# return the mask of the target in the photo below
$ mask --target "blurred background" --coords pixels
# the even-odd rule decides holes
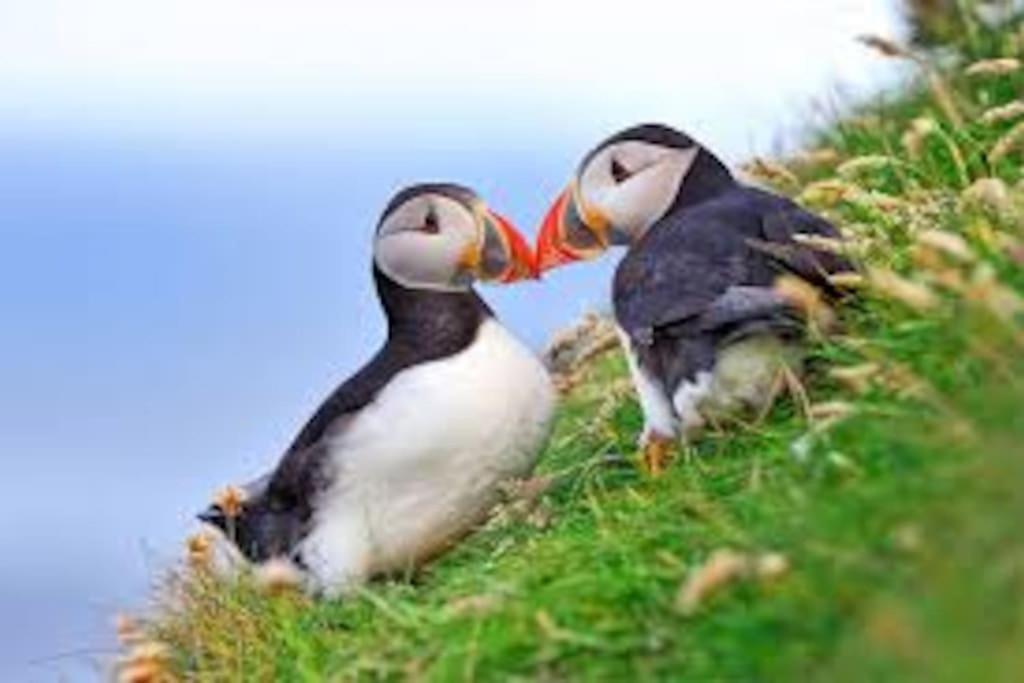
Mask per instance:
[[[455,180],[472,186],[529,235],[585,150],[612,130],[643,120],[661,120],[684,128],[731,161],[783,149],[823,119],[892,85],[902,74],[853,40],[866,32],[902,38],[907,31],[895,2],[879,0],[692,1],[471,3],[467,0],[344,2],[56,0],[7,0],[0,5],[0,455],[0,681],[89,680],[98,676],[94,661],[113,651],[112,615],[144,604],[151,584],[180,553],[180,542],[214,490],[268,469],[321,398],[363,362],[382,339],[383,325],[368,275],[370,238],[380,209],[398,187],[419,180]],[[557,273],[541,285],[483,291],[508,326],[538,348],[557,326],[606,301],[613,259]]]

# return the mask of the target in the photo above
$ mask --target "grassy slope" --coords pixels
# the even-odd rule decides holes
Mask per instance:
[[[647,679],[998,680],[1024,669],[1024,494],[1024,421],[1020,417],[1023,329],[997,317],[1013,300],[999,288],[977,286],[958,293],[936,287],[939,305],[922,312],[875,293],[843,313],[845,334],[816,344],[808,387],[813,403],[842,400],[856,408],[856,414],[831,427],[809,422],[794,400],[782,400],[765,422],[710,434],[659,480],[647,480],[630,467],[608,461],[604,454],[631,454],[641,420],[618,354],[599,360],[564,404],[541,470],[562,474],[532,515],[505,515],[414,580],[379,583],[349,601],[310,605],[295,597],[265,598],[250,586],[214,587],[190,578],[185,611],[164,614],[148,630],[173,648],[172,670],[202,680],[331,680],[423,678],[428,680]],[[900,158],[898,165],[871,160],[843,168],[845,199],[821,199],[821,185],[804,196],[826,202],[829,215],[848,228],[867,252],[866,260],[918,278],[956,271],[970,279],[974,263],[915,272],[910,253],[917,231],[935,227],[963,235],[1006,284],[1024,291],[1024,274],[999,235],[1020,234],[1020,197],[998,210],[970,210],[953,148],[963,157],[971,180],[992,174],[1016,183],[1021,156],[1013,154],[991,169],[984,154],[1014,123],[986,126],[974,120],[979,112],[1022,92],[1022,74],[973,80],[954,72],[946,78],[968,123],[952,127],[923,90],[875,106],[874,116],[837,124],[822,140],[844,159],[882,154]],[[727,587],[688,617],[674,609],[677,592],[688,573],[721,547],[784,553],[792,569],[772,582],[745,581]],[[828,367],[878,362],[882,373],[865,393],[856,393],[829,378]],[[944,131],[925,139],[920,157],[911,157],[899,141],[912,118],[933,115]],[[966,60],[1007,53],[1011,33],[978,32],[961,48]],[[834,162],[796,169],[801,182],[835,176]],[[852,184],[899,198],[899,204],[849,190]]]

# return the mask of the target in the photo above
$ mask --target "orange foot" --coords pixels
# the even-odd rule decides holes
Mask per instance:
[[[672,458],[673,440],[652,433],[643,448],[642,455],[641,467],[649,476],[656,477],[663,475]]]

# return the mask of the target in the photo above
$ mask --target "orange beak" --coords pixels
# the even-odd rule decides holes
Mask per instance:
[[[526,279],[535,279],[539,277],[534,254],[527,241],[508,219],[489,209],[483,211],[484,241],[481,249],[482,255],[477,270],[477,275],[481,280],[505,283],[510,283]]]
[[[597,257],[607,249],[609,225],[607,219],[597,211],[581,212],[573,184],[558,196],[545,217],[537,238],[536,257],[538,268],[540,272],[581,260],[589,260]]]
[[[556,199],[547,213],[540,229],[537,240],[536,252],[537,268],[542,272],[579,260],[577,256],[565,248],[564,235],[565,216],[568,203],[573,201],[571,190],[567,188]]]

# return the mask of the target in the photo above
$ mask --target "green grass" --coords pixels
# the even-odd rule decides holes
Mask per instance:
[[[862,192],[818,206],[852,235],[870,266],[893,270],[930,287],[936,305],[918,311],[887,291],[867,291],[842,311],[840,334],[814,341],[807,388],[813,404],[842,401],[854,412],[833,425],[806,417],[797,400],[782,399],[763,423],[724,425],[681,455],[665,477],[651,481],[628,463],[642,421],[618,353],[589,366],[583,381],[565,400],[539,471],[558,475],[532,512],[511,504],[496,521],[415,577],[376,583],[348,600],[312,603],[296,596],[266,597],[246,582],[228,586],[187,574],[178,609],[163,612],[145,626],[149,636],[170,646],[170,672],[199,680],[813,680],[1018,680],[1024,665],[1024,372],[1024,327],[1015,297],[1024,289],[1024,271],[1014,246],[1023,237],[1024,194],[1011,188],[1004,204],[980,207],[964,187],[989,175],[1012,185],[1021,177],[1019,151],[992,165],[985,155],[1015,123],[980,124],[979,113],[1024,91],[1024,74],[972,80],[952,70],[943,77],[967,123],[957,128],[945,120],[926,89],[912,89],[867,108],[871,117],[838,122],[820,138],[844,160],[866,155],[891,155],[901,162],[845,178],[843,184],[895,197],[897,207]],[[689,574],[720,548],[784,554],[790,570],[774,580],[737,580],[707,598],[693,615],[676,609],[677,593]],[[947,256],[914,257],[919,233],[932,228],[964,236],[977,260],[961,263]],[[1017,25],[996,31],[977,29],[959,50],[972,58],[1012,54]],[[925,140],[921,156],[911,157],[900,141],[912,118],[934,116],[942,131]],[[880,372],[861,393],[835,382],[829,369],[875,362]],[[807,168],[791,163],[802,184],[834,177],[836,164]],[[968,285],[943,286],[938,279],[958,274]],[[986,286],[979,263],[996,275]]]

